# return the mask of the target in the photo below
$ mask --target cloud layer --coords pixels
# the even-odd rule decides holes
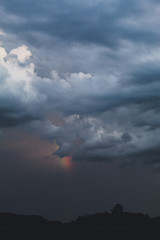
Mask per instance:
[[[42,138],[51,141],[55,140],[60,147],[56,153],[62,157],[71,155],[77,161],[83,160],[106,161],[117,160],[124,163],[129,163],[133,161],[138,161],[159,166],[160,125],[159,121],[160,85],[159,81],[160,73],[159,20],[160,4],[156,1],[132,1],[128,2],[119,0],[111,1],[96,0],[87,2],[59,1],[34,1],[34,3],[16,0],[14,6],[10,2],[2,1],[0,8],[1,29],[7,34],[0,34],[4,47],[1,43],[0,54],[0,128],[19,126],[29,132],[38,134]]]

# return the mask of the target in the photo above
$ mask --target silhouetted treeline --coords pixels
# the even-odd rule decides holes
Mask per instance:
[[[152,219],[147,216],[149,215],[145,215],[140,213],[129,213],[125,212],[121,214],[117,215],[114,215],[106,212],[104,213],[100,213],[92,215],[78,217],[78,219],[71,224],[74,224],[84,226],[143,226],[154,225],[156,224],[160,226],[160,223],[159,218],[155,219]]]
[[[124,212],[123,207],[119,204],[117,204],[111,211],[111,213],[106,212],[102,213],[92,214],[86,214],[77,218],[76,220],[68,223],[62,223],[58,221],[49,221],[43,217],[34,215],[21,215],[9,213],[0,213],[0,226],[53,226],[78,227],[76,226],[85,227],[90,227],[94,226],[101,227],[152,227],[160,227],[160,217],[158,217],[152,218],[148,216],[148,214]]]
[[[0,226],[46,226],[50,225],[56,226],[61,224],[60,222],[56,221],[49,221],[43,217],[35,215],[21,215],[9,213],[0,213]]]

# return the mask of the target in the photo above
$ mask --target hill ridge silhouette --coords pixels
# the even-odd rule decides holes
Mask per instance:
[[[123,211],[123,209],[122,205],[118,204],[116,204],[114,208],[109,212],[104,212],[92,214],[85,214],[76,218],[74,221],[71,221],[67,223],[64,223],[60,221],[54,220],[49,220],[41,216],[37,215],[28,215],[18,214],[6,212],[0,212],[0,226],[53,226],[51,227],[58,226],[64,226],[73,227],[77,226],[84,227],[100,226],[105,227],[140,227],[160,227],[160,216],[155,217],[151,217],[147,214],[141,213],[132,213]]]

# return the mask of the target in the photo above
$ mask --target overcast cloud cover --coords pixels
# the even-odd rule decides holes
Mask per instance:
[[[160,85],[159,81],[160,75],[160,29],[159,25],[160,17],[160,5],[158,1],[146,1],[106,0],[78,1],[66,0],[60,1],[52,0],[42,1],[20,0],[8,1],[2,0],[0,4],[0,37],[1,41],[0,56],[0,125],[2,133],[5,128],[20,127],[31,133],[38,134],[41,138],[51,141],[56,140],[60,147],[56,154],[62,157],[72,155],[74,161],[82,160],[101,161],[119,160],[123,162],[140,161],[147,164],[159,165],[160,152],[159,148],[160,140]],[[61,116],[60,124],[54,124],[54,118],[50,117],[53,113]]]
[[[71,220],[80,214],[108,210],[117,202],[123,204],[126,210],[148,212],[155,215],[160,215],[159,173],[160,167],[160,45],[160,4],[158,0],[65,0],[0,0],[0,188],[1,202],[0,211],[11,211],[16,213],[39,214],[52,219]]]

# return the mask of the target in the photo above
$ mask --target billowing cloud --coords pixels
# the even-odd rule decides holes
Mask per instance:
[[[18,61],[21,63],[23,63],[32,56],[31,52],[29,51],[25,45],[22,45],[22,46],[15,49],[13,49],[10,51],[10,55],[14,55],[17,56]]]
[[[0,50],[0,128],[18,126],[31,133],[36,133],[43,139],[54,141],[60,146],[56,153],[62,158],[66,156],[72,156],[74,160],[93,160],[104,161],[119,160],[123,162],[138,161],[157,164],[160,155],[158,149],[160,142],[159,106],[160,100],[160,85],[159,81],[160,75],[159,18],[160,6],[157,1],[119,1],[100,1],[76,2],[71,0],[67,1],[41,1],[34,1],[34,5],[27,1],[15,0],[16,8],[8,1],[1,1],[0,9],[1,29],[5,30],[5,35],[0,32],[0,37],[2,42]],[[61,114],[58,125],[55,118]],[[157,156],[152,156],[155,149]]]

